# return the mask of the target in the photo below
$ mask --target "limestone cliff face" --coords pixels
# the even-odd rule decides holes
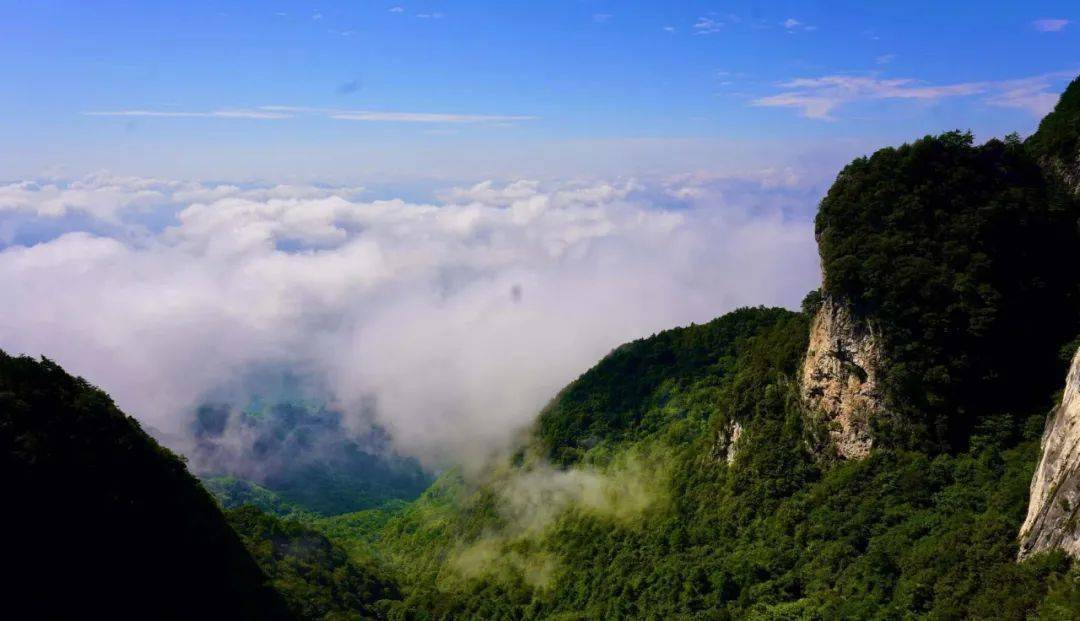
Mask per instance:
[[[865,321],[856,319],[845,303],[826,296],[812,324],[810,342],[801,375],[801,393],[804,402],[812,416],[823,418],[827,424],[830,442],[840,457],[847,459],[858,459],[868,456],[873,442],[869,432],[869,419],[883,410],[884,404],[879,385],[883,358],[880,335]]]
[[[742,425],[736,421],[732,420],[722,428],[718,434],[717,441],[713,452],[716,459],[724,459],[729,466],[733,464],[738,454],[738,441],[742,437],[743,429]]]
[[[1080,487],[1080,350],[1073,359],[1067,378],[1065,392],[1061,403],[1050,416],[1042,440],[1042,455],[1032,481],[1028,512],[1020,534],[1020,558],[1048,549],[1059,548],[1075,557],[1080,557]]]

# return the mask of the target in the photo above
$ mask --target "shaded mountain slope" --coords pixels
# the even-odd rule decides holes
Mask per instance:
[[[8,505],[3,512],[3,530],[7,537],[3,558],[13,574],[5,583],[5,608],[26,610],[31,618],[181,618],[288,619],[291,615],[212,500],[176,457],[143,432],[135,421],[118,410],[107,395],[53,363],[0,353],[0,466]]]

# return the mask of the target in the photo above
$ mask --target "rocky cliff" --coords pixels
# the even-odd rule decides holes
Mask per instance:
[[[1080,350],[1078,350],[1070,368],[1062,401],[1051,415],[1042,439],[1042,455],[1032,481],[1028,513],[1021,530],[1020,558],[1051,548],[1059,548],[1074,556],[1080,556],[1080,526],[1077,522],[1080,517]]]
[[[859,459],[868,455],[873,442],[869,429],[869,419],[883,410],[883,400],[879,386],[879,376],[882,363],[881,338],[867,321],[856,318],[847,304],[826,295],[812,325],[810,340],[801,375],[801,393],[805,404],[813,416],[824,420],[827,424],[830,443],[843,459]]]

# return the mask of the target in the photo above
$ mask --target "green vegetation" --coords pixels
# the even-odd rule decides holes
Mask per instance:
[[[667,455],[657,496],[666,499],[620,520],[571,503],[540,529],[506,535],[514,501],[503,491],[514,478],[528,476],[538,465],[528,451],[517,457],[517,466],[493,474],[474,489],[453,478],[444,479],[385,526],[376,545],[403,581],[409,609],[426,611],[428,618],[688,619],[983,618],[1052,618],[1078,597],[1076,581],[1063,554],[1050,554],[1016,565],[1016,534],[1023,516],[1043,417],[1026,418],[1022,437],[1013,434],[1011,421],[987,419],[973,432],[969,451],[937,456],[908,451],[877,451],[869,460],[834,464],[816,461],[807,447],[813,441],[791,380],[807,341],[807,317],[776,309],[743,309],[718,321],[657,336],[613,352],[631,372],[620,380],[633,385],[640,371],[656,389],[624,403],[640,422],[632,435],[620,429],[580,452],[572,471],[612,462],[617,455],[644,450]],[[582,403],[607,404],[609,359],[571,385],[544,413],[549,418],[564,412],[576,419],[588,414]],[[674,340],[711,343],[731,355],[721,364],[702,356],[697,364],[649,364]],[[733,419],[744,425],[732,465],[717,450],[717,434]],[[483,561],[498,571],[472,572],[461,562],[480,544],[484,546]],[[709,341],[719,332],[730,334],[733,342]]]
[[[289,517],[302,518],[312,514],[301,507],[284,500],[279,493],[266,488],[256,483],[230,476],[203,478],[201,482],[224,509],[233,509],[249,505],[278,517]]]
[[[301,520],[341,545],[352,560],[358,563],[372,562],[376,555],[372,544],[377,541],[381,530],[393,517],[411,505],[407,502],[399,500],[389,500],[378,508],[331,516],[303,516]]]
[[[641,438],[670,425],[672,415],[692,424],[706,421],[714,410],[721,379],[729,374],[739,347],[764,326],[800,320],[781,309],[742,309],[703,325],[672,329],[619,347],[567,388],[539,415],[536,436],[557,463],[572,463],[597,442]],[[785,345],[794,358],[805,350],[805,341],[793,331]],[[674,407],[663,407],[677,396],[683,399]],[[795,368],[792,364],[782,370],[793,376]]]
[[[0,463],[5,493],[12,502],[4,511],[4,560],[11,572],[5,582],[4,607],[9,611],[33,611],[33,618],[204,618],[273,619],[290,618],[288,611],[211,499],[176,456],[164,449],[114,406],[107,395],[49,361],[0,354]]]
[[[400,598],[396,585],[371,564],[361,564],[349,558],[344,550],[330,542],[325,536],[295,520],[281,520],[251,505],[227,512],[228,521],[239,534],[259,565],[271,579],[271,583],[285,598],[296,618],[329,621],[362,618],[382,618],[384,609]]]
[[[1043,165],[1068,184],[1074,192],[1080,193],[1080,78],[1076,78],[1068,87],[1062,95],[1054,111],[1045,117],[1040,124],[1038,131],[1029,138],[1026,144]]]
[[[821,203],[816,225],[825,276],[824,291],[851,304],[856,312],[876,322],[884,337],[888,362],[883,379],[891,418],[876,420],[875,438],[892,446],[924,450],[963,450],[980,417],[1010,415],[1017,430],[1024,414],[1041,410],[1049,393],[1060,383],[1064,367],[1056,353],[1077,332],[1080,275],[1076,272],[1080,207],[1045,174],[1027,148],[1014,137],[973,146],[971,134],[953,132],[880,151],[847,165]]]

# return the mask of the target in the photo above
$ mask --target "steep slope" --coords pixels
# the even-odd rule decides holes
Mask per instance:
[[[1042,120],[1037,132],[1028,139],[1026,144],[1036,155],[1041,165],[1062,181],[1074,195],[1080,196],[1080,77],[1070,84],[1062,95],[1054,110]]]
[[[873,443],[869,421],[881,415],[884,409],[884,401],[879,384],[884,360],[880,336],[867,319],[858,319],[847,305],[828,296],[822,302],[812,324],[809,346],[801,371],[801,395],[810,412],[823,420],[828,429],[829,443],[840,457],[847,459],[867,457]]]
[[[1041,458],[1031,485],[1031,497],[1026,520],[1021,530],[1021,558],[1048,549],[1060,548],[1074,556],[1080,556],[1080,529],[1077,525],[1077,507],[1080,499],[1080,410],[1080,351],[1076,352],[1068,375],[1062,400],[1047,420],[1043,437]],[[1071,83],[1052,112],[1041,123],[1037,132],[1027,140],[1026,145],[1049,172],[1052,180],[1061,184],[1074,196],[1074,205],[1080,204],[1080,77]],[[1080,247],[1070,246],[1070,268],[1076,279],[1076,265],[1080,264]],[[1073,327],[1074,333],[1080,330],[1079,320]],[[1080,230],[1080,219],[1072,226]]]
[[[1021,529],[1020,559],[1048,549],[1059,548],[1074,556],[1080,556],[1080,350],[1078,350],[1071,365],[1061,403],[1049,417],[1042,441],[1042,455],[1031,485],[1030,502],[1026,519]]]
[[[3,513],[4,559],[12,573],[5,583],[4,608],[28,611],[33,618],[186,618],[285,619],[292,617],[214,503],[176,456],[159,446],[100,391],[49,362],[0,354],[0,464],[8,506]]]
[[[1078,208],[1049,178],[1026,147],[1014,138],[974,145],[970,134],[953,132],[882,150],[845,166],[822,202],[815,222],[824,275],[823,294],[835,304],[822,310],[832,314],[838,305],[851,315],[851,326],[871,326],[865,333],[881,335],[873,348],[884,352],[883,368],[862,370],[872,377],[885,403],[869,421],[875,445],[937,451],[964,450],[972,432],[985,418],[1033,411],[1053,391],[1060,369],[1057,350],[1075,335],[1077,320]],[[853,332],[845,338],[859,340]]]
[[[619,347],[562,391],[540,414],[536,424],[535,437],[544,453],[560,464],[574,463],[597,444],[639,439],[666,427],[673,417],[708,418],[719,380],[729,374],[739,348],[764,328],[793,321],[793,315],[782,309],[741,309],[703,325],[672,329]],[[702,397],[685,412],[665,407],[673,398],[691,392]],[[742,422],[731,419],[724,423]]]

